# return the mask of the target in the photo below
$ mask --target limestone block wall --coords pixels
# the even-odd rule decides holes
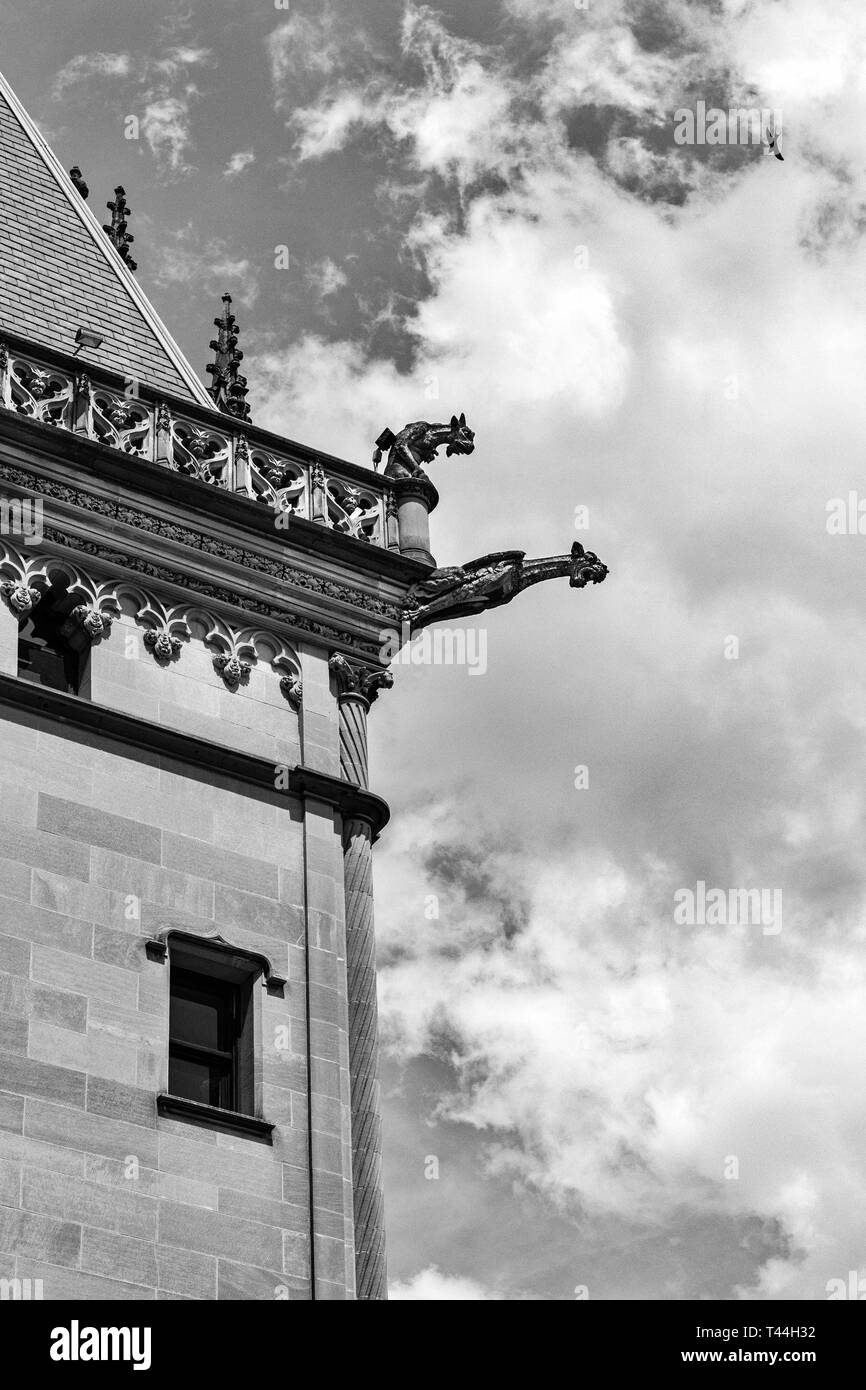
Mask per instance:
[[[62,724],[45,715],[3,706],[0,710],[0,1277],[41,1279],[47,1299],[301,1299],[354,1297],[354,1272],[343,873],[340,816],[329,803],[240,784],[219,768],[204,769]],[[171,926],[203,936],[217,932],[235,946],[265,954],[288,983],[282,994],[260,987],[263,1116],[275,1125],[272,1144],[157,1114],[156,1095],[167,1088],[169,966],[147,952],[145,941]],[[231,693],[213,668],[213,653],[197,638],[186,644],[179,660],[161,668],[141,644],[141,629],[125,614],[91,651],[90,692],[92,701],[274,762],[304,762],[303,730],[310,727],[308,764],[326,772],[339,764],[336,704],[328,692],[327,653],[309,646],[297,652],[304,679],[304,708],[294,711],[279,689],[279,675],[263,662],[253,667],[248,684]],[[0,669],[13,675],[16,622],[5,606],[0,614]]]

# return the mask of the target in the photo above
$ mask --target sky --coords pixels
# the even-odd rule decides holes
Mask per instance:
[[[430,525],[437,562],[454,565],[499,548],[559,555],[577,538],[611,567],[604,585],[573,591],[563,579],[537,586],[482,619],[487,666],[402,665],[370,714],[372,786],[392,804],[392,821],[375,851],[391,1296],[405,1300],[814,1300],[866,1263],[864,1198],[866,631],[863,442],[866,431],[866,10],[843,0],[474,0],[431,6],[398,0],[269,3],[0,0],[1,67],[66,166],[80,164],[98,210],[120,181],[129,194],[139,281],[199,371],[223,290],[234,296],[255,422],[363,464],[383,426],[466,413],[476,452],[430,465],[442,499]],[[783,160],[758,143],[678,144],[676,113],[698,105],[769,112]],[[776,906],[771,917],[676,912],[700,882],[725,894],[761,889]]]

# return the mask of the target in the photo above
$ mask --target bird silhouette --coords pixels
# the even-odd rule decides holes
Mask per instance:
[[[782,155],[777,143],[779,137],[774,129],[771,133],[769,129],[767,131],[767,142],[768,152],[774,153],[776,160],[784,161],[784,156]]]

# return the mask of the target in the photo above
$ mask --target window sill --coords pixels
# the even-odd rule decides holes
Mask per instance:
[[[274,1125],[260,1118],[207,1105],[184,1098],[162,1093],[157,1096],[157,1110],[159,1114],[192,1121],[207,1127],[261,1139],[271,1142]]]

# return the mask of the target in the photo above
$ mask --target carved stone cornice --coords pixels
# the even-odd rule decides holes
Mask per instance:
[[[379,598],[355,586],[313,574],[287,562],[263,556],[243,546],[211,537],[199,529],[173,522],[113,498],[102,498],[81,488],[56,481],[14,465],[0,463],[0,479],[91,512],[114,519],[137,530],[187,545],[199,551],[237,564],[248,570],[356,607],[366,614],[397,622],[400,615],[399,605]],[[318,624],[274,605],[260,605],[254,610],[273,617],[282,616],[296,627],[347,645],[364,646],[350,634],[327,624]],[[144,565],[131,555],[124,555],[121,562],[141,573],[154,575],[158,567]],[[74,548],[86,549],[87,543],[55,531],[50,538]],[[116,556],[116,547],[90,548],[89,553]],[[171,573],[171,582],[187,585],[189,580],[175,571]],[[245,607],[254,606],[245,599]]]
[[[349,661],[340,654],[333,654],[329,660],[329,668],[336,680],[339,700],[349,696],[361,697],[370,705],[376,700],[380,689],[390,689],[393,685],[393,676],[390,671]]]

